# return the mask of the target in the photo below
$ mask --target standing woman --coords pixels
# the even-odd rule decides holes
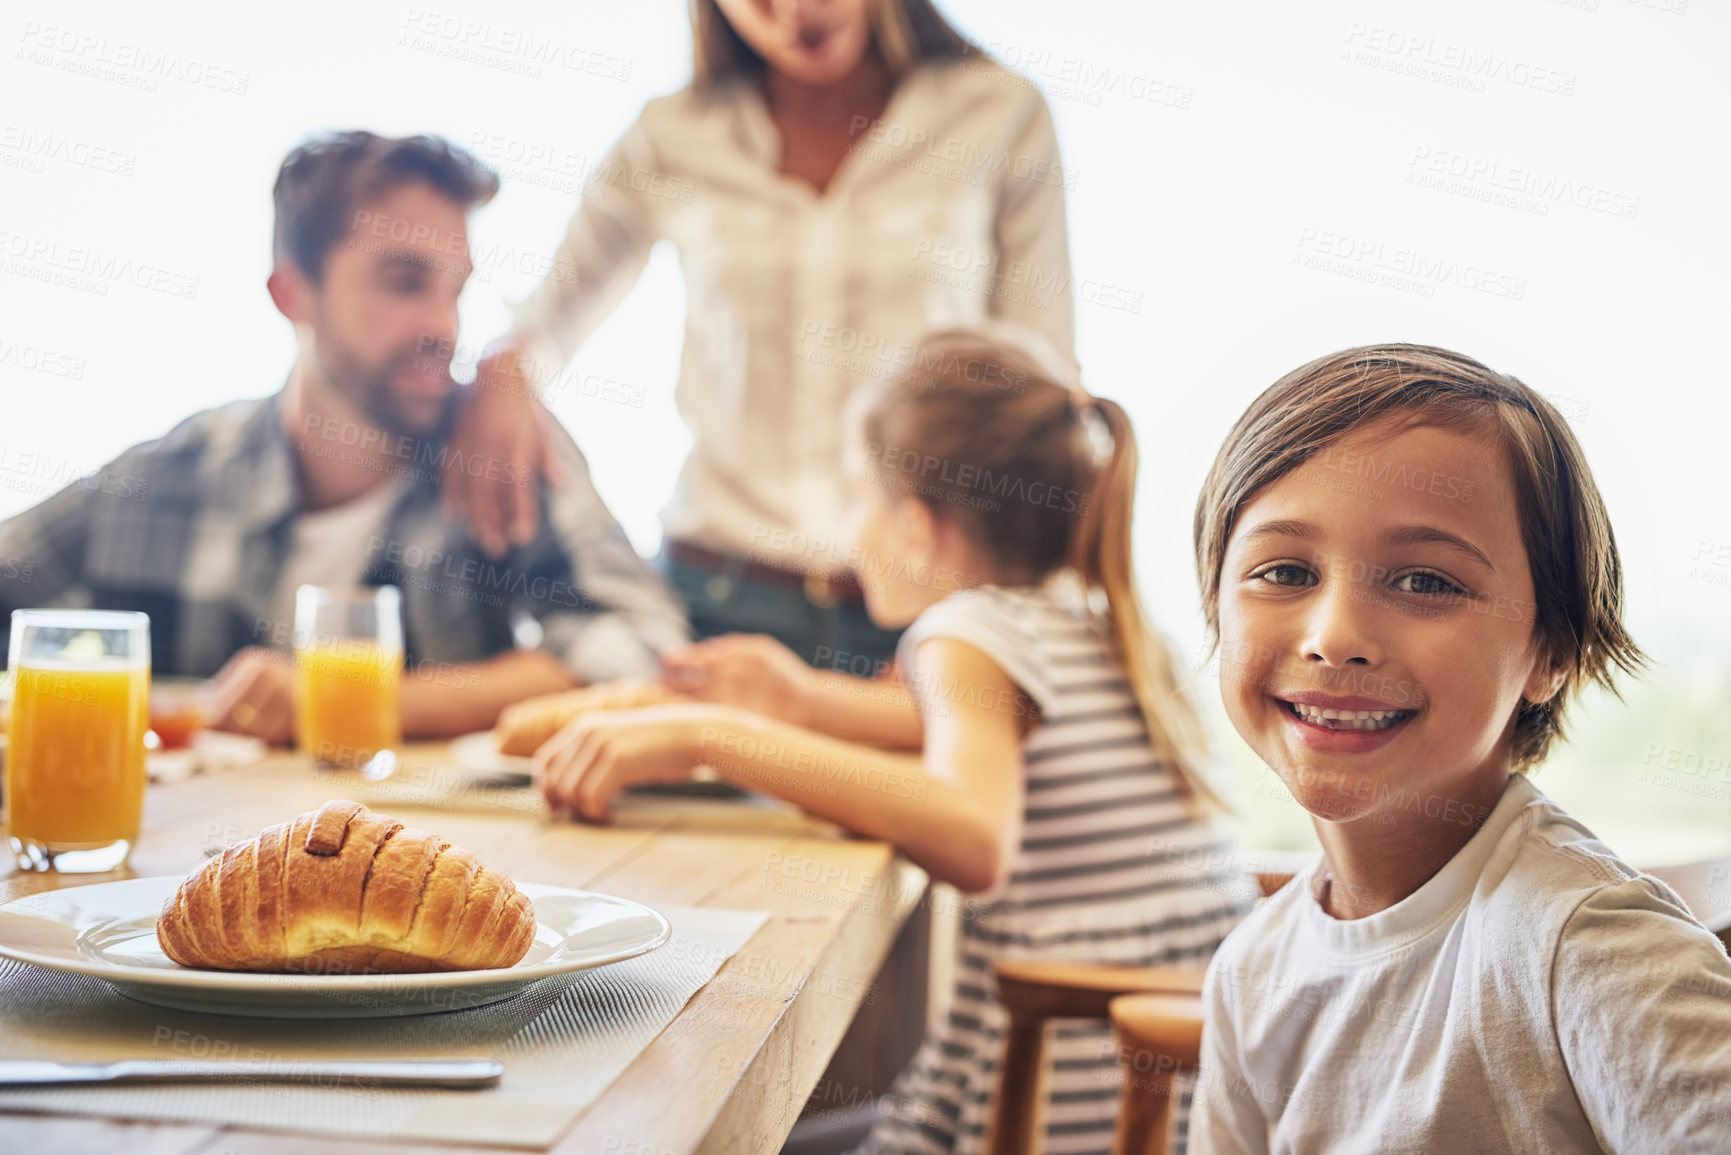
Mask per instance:
[[[650,102],[595,172],[551,266],[557,271],[518,307],[513,327],[479,369],[480,396],[459,433],[462,449],[528,465],[539,437],[523,380],[545,387],[634,285],[658,239],[674,242],[687,286],[687,318],[676,402],[695,442],[664,513],[663,561],[700,638],[734,631],[772,634],[809,662],[846,653],[856,664],[890,658],[896,635],[869,622],[843,538],[843,405],[858,386],[911,365],[916,339],[930,329],[1003,322],[1031,331],[1073,364],[1073,317],[1062,176],[1051,116],[1036,88],[969,45],[926,0],[691,0],[695,71],[689,88]],[[446,497],[474,523],[482,543],[498,547],[532,521],[534,488],[505,486],[453,472],[445,480]]]

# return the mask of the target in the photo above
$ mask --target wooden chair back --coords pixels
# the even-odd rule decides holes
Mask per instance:
[[[1113,1155],[1166,1155],[1172,1120],[1175,1077],[1198,1069],[1203,1026],[1203,1009],[1199,995],[1132,994],[1112,1000],[1110,1016],[1125,1068],[1113,1145]]]
[[[995,967],[999,997],[1008,1012],[1009,1023],[1000,1066],[1000,1076],[985,1145],[986,1155],[1039,1155],[1044,1140],[1046,1099],[1045,1031],[1049,1020],[1062,1018],[1109,1019],[1114,999],[1133,994],[1158,994],[1177,1000],[1166,1007],[1189,1006],[1199,1015],[1203,968],[1131,967],[1039,962],[1006,962]],[[1292,876],[1286,873],[1266,872],[1255,875],[1265,897],[1280,889]],[[1120,1118],[1130,1101],[1132,1078],[1127,1078],[1120,1108]]]

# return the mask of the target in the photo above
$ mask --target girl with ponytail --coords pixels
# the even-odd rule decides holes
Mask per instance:
[[[813,671],[769,638],[728,637],[700,643],[670,662],[669,684],[699,699],[577,719],[535,756],[550,804],[602,821],[616,792],[636,783],[688,778],[700,763],[740,785],[777,795],[868,836],[892,841],[935,878],[972,894],[961,925],[948,1020],[918,1051],[863,1151],[980,1151],[1008,1016],[995,998],[992,963],[1009,958],[1128,965],[1204,965],[1257,893],[1237,867],[1230,843],[1211,821],[1219,801],[1204,774],[1200,727],[1165,645],[1150,627],[1136,591],[1130,546],[1137,445],[1123,408],[1062,384],[1063,375],[1017,341],[952,330],[922,341],[902,376],[865,397],[851,424],[850,558],[877,624],[905,628],[894,670],[874,683],[851,670]],[[1054,1033],[1045,1152],[1098,1151],[1111,1145],[1118,1070],[1109,1029],[1103,1022]]]

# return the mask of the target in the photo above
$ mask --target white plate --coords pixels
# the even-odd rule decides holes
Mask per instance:
[[[0,905],[0,955],[38,966],[100,978],[131,999],[175,1009],[272,1018],[358,1018],[406,1016],[472,1008],[507,999],[540,979],[624,960],[660,947],[670,936],[669,923],[655,911],[624,899],[544,884],[516,884],[532,902],[539,927],[526,955],[515,967],[425,974],[347,975],[264,974],[183,968],[164,956],[154,929],[159,912],[183,878],[161,876],[45,891]]]
[[[148,752],[146,758],[148,776],[151,782],[178,782],[200,773],[215,772],[254,763],[263,759],[268,752],[267,744],[255,737],[211,730],[196,731],[189,746],[172,750]]]
[[[528,785],[532,780],[532,761],[529,757],[503,754],[499,751],[496,732],[489,730],[467,734],[452,740],[448,746],[449,756],[459,769],[487,779],[499,785]]]

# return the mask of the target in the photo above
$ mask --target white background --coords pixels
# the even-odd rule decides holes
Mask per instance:
[[[1199,482],[1232,418],[1280,373],[1333,348],[1397,338],[1456,347],[1553,395],[1572,418],[1608,499],[1627,571],[1629,622],[1659,666],[1627,702],[1591,701],[1573,743],[1537,780],[1638,862],[1731,850],[1731,507],[1724,498],[1731,434],[1724,351],[1731,255],[1731,6],[1719,0],[1459,0],[1455,3],[949,0],[941,6],[971,36],[1047,88],[1068,170],[1075,277],[1139,293],[1136,311],[1078,304],[1079,355],[1092,388],[1128,404],[1144,445],[1137,556],[1160,622],[1190,666],[1202,664],[1188,525]],[[464,298],[465,341],[487,342],[550,255],[577,197],[535,184],[575,158],[597,159],[647,99],[687,80],[689,36],[678,0],[404,4],[309,1],[266,12],[232,4],[6,3],[0,30],[0,517],[203,406],[277,389],[293,354],[289,330],[266,298],[273,177],[285,152],[313,131],[439,132],[502,168],[504,192],[473,221],[480,274]],[[688,438],[670,406],[684,300],[673,254],[659,251],[637,290],[580,355],[578,369],[645,392],[641,408],[565,393],[558,411],[588,454],[603,492],[645,553]],[[74,250],[163,270],[180,295],[110,279],[104,294],[34,279]],[[1305,823],[1233,739],[1222,743],[1240,768],[1256,838],[1302,841]],[[1450,272],[1417,290],[1366,282],[1404,250]],[[530,33],[582,68],[540,63],[538,77],[503,70],[517,58],[495,46]],[[1697,770],[1654,780],[1667,758]],[[1528,182],[1499,204],[1494,180]]]

